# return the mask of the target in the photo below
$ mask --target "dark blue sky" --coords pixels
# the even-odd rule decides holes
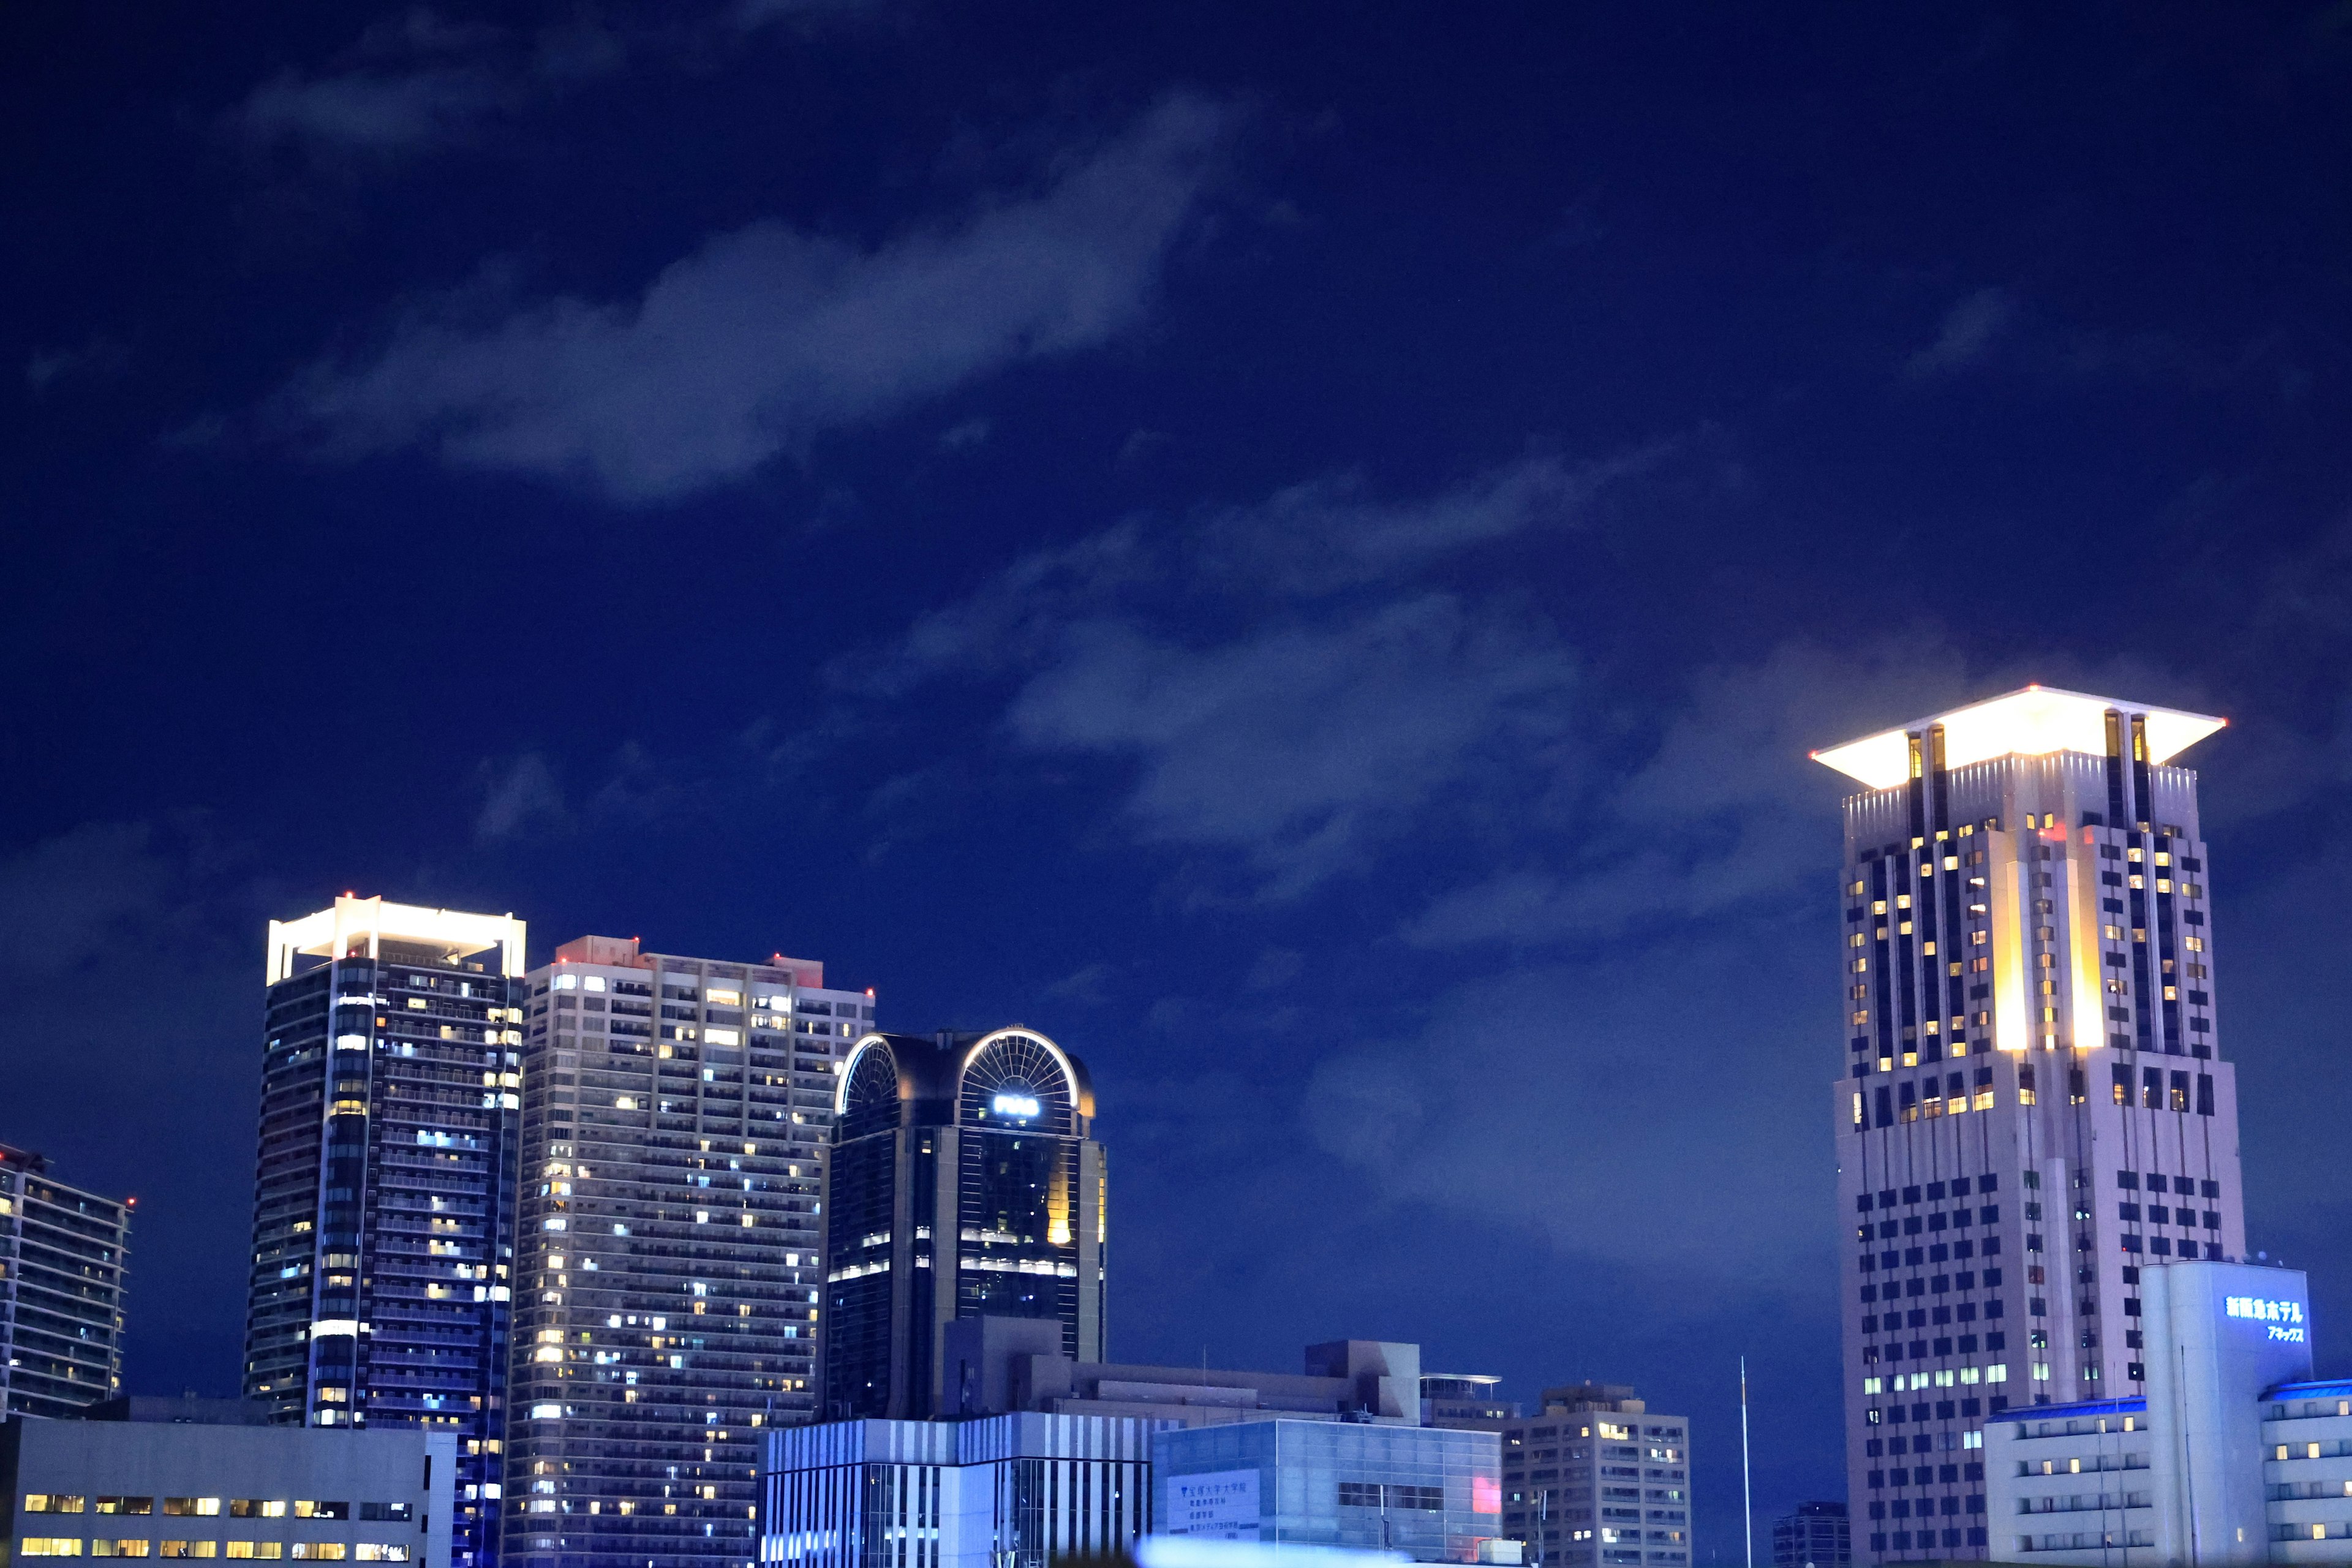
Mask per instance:
[[[2202,747],[2225,1052],[2241,1064],[2253,1245],[2315,1268],[2324,1364],[2352,1346],[2352,1197],[2337,1151],[2352,1100],[2343,1012],[2352,769],[2352,6],[1819,7],[934,5],[925,0],[688,0],[473,12],[251,5],[205,16],[26,4],[0,16],[0,347],[7,714],[0,783],[0,1137],[47,1149],[68,1178],[142,1195],[129,1366],[136,1388],[234,1385],[251,1166],[262,926],[347,889],[525,915],[534,950],[593,931],[690,953],[820,957],[899,1029],[1029,1021],[1090,1058],[1113,1162],[1114,1353],[1286,1367],[1310,1339],[1412,1337],[1439,1369],[1624,1380],[1699,1420],[1704,1550],[1738,1553],[1733,1357],[1755,1372],[1760,1509],[1838,1491],[1832,1179],[1836,779],[1804,751],[2032,679],[2231,715]]]

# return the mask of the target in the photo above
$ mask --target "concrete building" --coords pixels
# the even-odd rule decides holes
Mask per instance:
[[[1158,1429],[1151,1436],[1154,1531],[1191,1539],[1396,1552],[1416,1562],[1473,1563],[1517,1559],[1495,1552],[1502,1509],[1498,1438],[1493,1432],[1352,1421],[1276,1419]]]
[[[1848,1568],[1851,1562],[1850,1522],[1846,1504],[1839,1501],[1809,1501],[1774,1521],[1771,1545],[1773,1568]]]
[[[2140,1321],[2142,1269],[2182,1258],[2236,1258],[2244,1249],[2233,1069],[2219,1054],[2207,850],[2200,832],[2196,774],[2169,760],[2223,724],[2220,719],[2049,689],[2029,689],[1919,720],[1815,754],[1866,786],[1847,801],[1841,905],[1845,1063],[1832,1094],[1842,1209],[1852,1232],[1842,1268],[1850,1499],[1874,1514],[1855,1550],[1871,1560],[1983,1557],[1989,1547],[1979,1443],[1987,1423],[2013,1405],[2110,1400],[2147,1393],[2152,1374]]]
[[[950,1323],[981,1316],[1035,1319],[1058,1325],[1061,1353],[1076,1363],[1104,1361],[1107,1264],[1103,1224],[1107,1183],[1103,1149],[1091,1138],[1094,1096],[1083,1063],[1038,1031],[1015,1026],[980,1035],[941,1034],[932,1038],[869,1033],[855,1044],[842,1075],[827,1184],[824,1412],[829,1418],[919,1418],[960,1408],[959,1392],[944,1380],[944,1338]]]
[[[943,1332],[944,1384],[953,1391],[954,1405],[941,1415],[963,1418],[1016,1411],[1141,1417],[1197,1426],[1287,1416],[1421,1426],[1417,1344],[1346,1340],[1307,1347],[1301,1373],[1076,1362],[1062,1351],[1062,1326],[1055,1321],[984,1316],[952,1321]]]
[[[1498,1390],[1501,1379],[1493,1375],[1425,1373],[1421,1376],[1422,1425],[1499,1430],[1501,1424],[1522,1415],[1520,1404],[1500,1398]]]
[[[2235,1264],[2179,1261],[2146,1270],[2141,1300],[2149,1373],[2144,1395],[2018,1408],[1986,1426],[1983,1452],[1994,1554],[2022,1562],[2161,1568],[2189,1564],[2352,1563],[2352,1382],[2312,1383],[2308,1288],[2299,1271]]]
[[[119,1393],[128,1234],[134,1201],[108,1199],[58,1182],[38,1154],[0,1143],[0,1415],[67,1416]]]
[[[871,1023],[873,994],[826,988],[820,963],[780,956],[745,963],[644,952],[636,940],[589,936],[565,944],[529,976],[521,1138],[525,1155],[512,1355],[505,1550],[511,1563],[537,1568],[741,1568],[752,1560],[761,1426],[808,1420],[814,1409],[823,1244],[822,1183],[838,1064],[852,1037]]]
[[[0,1428],[0,1557],[140,1557],[420,1563],[437,1568],[450,1561],[459,1436],[446,1428],[331,1429],[271,1424],[268,1407],[243,1408],[227,1401],[116,1400],[114,1419],[54,1420],[15,1416]]]
[[[1650,1412],[1630,1386],[1586,1383],[1544,1390],[1539,1414],[1504,1421],[1499,1427],[1503,1492],[1500,1535],[1525,1543],[1523,1561],[1553,1568],[1686,1568],[1694,1560],[1688,1418]]]
[[[270,1406],[281,1421],[325,1427],[419,1427],[457,1436],[454,1568],[488,1568],[499,1546],[521,1079],[523,922],[511,917],[429,909],[345,896],[317,914],[269,926],[253,1255],[246,1339],[245,1396]]]
[[[1043,1568],[1053,1557],[1124,1552],[1151,1526],[1150,1436],[1166,1424],[1139,1417],[1019,1413],[961,1421],[854,1420],[768,1433],[761,1490],[760,1560],[791,1568]]]

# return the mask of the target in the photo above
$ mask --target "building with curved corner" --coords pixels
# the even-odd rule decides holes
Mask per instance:
[[[1056,1321],[1064,1353],[1076,1362],[1105,1361],[1104,1151],[1091,1137],[1095,1098],[1084,1064],[1039,1031],[1015,1026],[979,1034],[943,1032],[931,1037],[875,1033],[858,1038],[843,1065],[827,1175],[823,1413],[826,1418],[920,1419],[960,1408],[959,1391],[941,1387],[947,1326],[977,1316]]]

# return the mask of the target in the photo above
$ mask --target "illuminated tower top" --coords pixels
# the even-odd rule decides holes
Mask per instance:
[[[1875,789],[1892,788],[1936,764],[1928,742],[1940,730],[1941,767],[1951,768],[2008,755],[2042,755],[2063,751],[2105,756],[2116,752],[2116,720],[2135,721],[2143,742],[2137,759],[2159,765],[2226,725],[2225,718],[2143,705],[2036,685],[1902,724],[1880,732],[1811,753],[1811,757]]]

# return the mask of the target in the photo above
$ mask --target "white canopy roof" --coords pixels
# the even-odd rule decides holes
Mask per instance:
[[[2103,756],[2108,752],[2104,717],[2110,709],[2144,718],[2151,763],[2162,763],[2226,725],[2226,719],[2035,685],[2019,690],[1902,724],[1893,729],[1810,753],[1814,759],[1879,790],[1903,783],[1909,773],[1908,735],[1939,723],[1945,730],[1945,765],[1951,768],[2009,754],[2036,755],[2068,750]]]

